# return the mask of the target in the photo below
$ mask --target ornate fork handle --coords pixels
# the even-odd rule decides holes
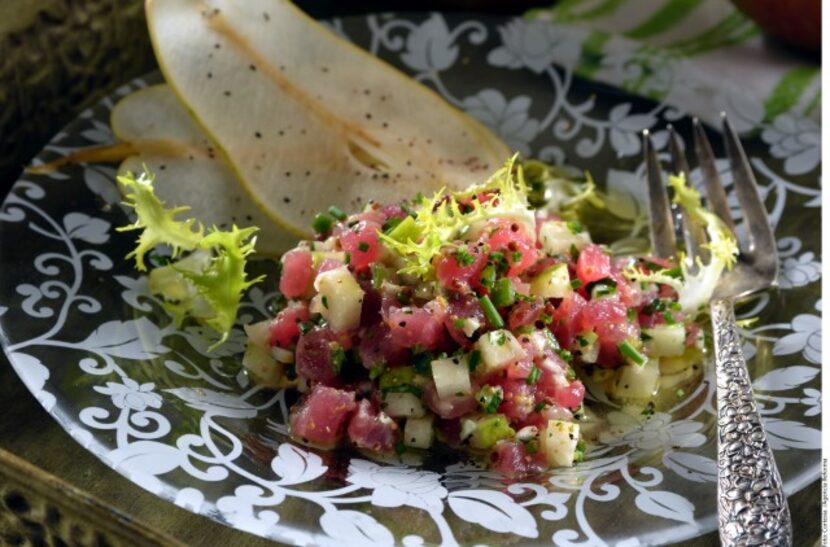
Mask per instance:
[[[729,299],[718,299],[710,304],[715,349],[718,414],[718,500],[721,543],[726,546],[749,545],[791,546],[792,532],[788,506],[781,479],[754,400],[751,383],[735,321],[733,302]]]

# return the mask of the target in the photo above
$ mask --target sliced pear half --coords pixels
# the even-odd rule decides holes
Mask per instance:
[[[135,154],[125,159],[119,167],[119,174],[128,171],[140,173],[145,167],[156,176],[154,187],[159,197],[171,206],[188,205],[191,209],[188,213],[207,226],[214,225],[227,229],[233,223],[241,227],[254,225],[260,227],[256,245],[257,252],[265,254],[280,254],[296,244],[296,237],[275,225],[266,215],[255,206],[241,185],[236,181],[233,173],[215,152],[211,143],[181,105],[173,92],[165,85],[156,85],[139,90],[123,98],[113,109],[110,121],[114,133],[119,140],[130,145]]]
[[[482,125],[448,104],[435,93],[357,47],[338,37],[285,0],[240,1],[226,0],[147,0],[146,10],[152,43],[166,79],[190,112],[219,147],[255,202],[275,221],[306,237],[314,213],[331,205],[354,211],[370,200],[394,202],[421,191],[427,193],[443,187],[461,189],[483,180],[509,157],[511,151]]]

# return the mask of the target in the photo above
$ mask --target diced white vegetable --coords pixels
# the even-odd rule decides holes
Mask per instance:
[[[318,274],[314,282],[314,287],[317,292],[321,306],[320,313],[326,320],[333,332],[340,332],[352,329],[359,326],[364,292],[347,268],[344,266]]]
[[[547,464],[551,467],[568,467],[573,465],[574,455],[579,439],[580,428],[578,424],[557,420],[549,420],[545,428],[542,432],[540,447],[545,456]]]
[[[428,449],[432,444],[434,436],[432,425],[432,416],[421,418],[408,418],[405,425],[404,432],[404,445],[408,447]]]
[[[592,242],[588,233],[583,231],[575,235],[569,228],[567,222],[561,221],[546,221],[541,227],[539,233],[539,239],[542,245],[543,250],[549,255],[568,255],[572,245],[581,250]]]
[[[334,251],[314,251],[310,254],[312,254],[313,267],[315,268],[319,267],[322,262],[327,259],[331,259],[339,261],[345,263],[346,253],[341,251],[340,252]]]
[[[258,347],[265,351],[270,351],[270,332],[271,320],[265,320],[256,323],[248,324],[243,327],[249,343]]]
[[[535,426],[526,426],[519,430],[516,434],[516,439],[522,442],[527,442],[537,437],[538,433],[538,428]]]
[[[594,363],[597,361],[600,347],[598,340],[598,336],[593,330],[579,334],[577,337],[577,347],[583,363]]]
[[[478,375],[485,376],[495,371],[502,369],[508,364],[516,361],[520,359],[524,356],[524,350],[511,332],[502,329],[488,332],[481,336],[476,343],[476,348],[480,353],[481,357],[481,361],[476,369]]]
[[[383,403],[383,409],[388,416],[396,418],[402,417],[413,418],[421,418],[425,416],[426,410],[421,400],[416,395],[406,392],[389,392],[384,396]]]
[[[294,352],[277,346],[271,347],[271,354],[274,359],[279,362],[286,364],[290,364],[294,363],[294,359],[295,355]]]
[[[477,421],[469,418],[462,419],[461,426],[459,437],[460,441],[463,442],[470,438],[475,431],[477,427]]]
[[[530,292],[533,295],[545,298],[563,298],[572,292],[567,264],[563,263],[559,263],[547,268],[531,280]]]
[[[468,360],[466,357],[451,357],[431,361],[431,366],[432,374],[438,396],[441,400],[457,395],[466,395],[471,393],[471,387]]]
[[[243,365],[255,382],[266,387],[275,388],[281,387],[283,378],[284,365],[278,362],[271,356],[269,352],[249,340],[242,361]]]
[[[617,378],[614,382],[613,392],[618,398],[641,399],[651,398],[657,390],[660,374],[659,363],[657,359],[650,359],[642,366],[631,363],[624,365],[617,370]]]
[[[473,317],[468,317],[461,320],[462,324],[461,329],[462,331],[468,338],[473,336],[473,335],[482,325],[481,321]]]
[[[685,352],[686,332],[683,324],[679,323],[671,325],[659,325],[649,328],[643,329],[642,332],[650,338],[645,341],[644,347],[649,356],[654,357],[663,357],[661,356],[673,357],[680,356]]]

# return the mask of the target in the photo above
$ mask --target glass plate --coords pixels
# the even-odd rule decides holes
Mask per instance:
[[[606,411],[613,426],[577,467],[555,471],[536,482],[504,483],[499,476],[447,453],[433,453],[425,461],[379,462],[355,452],[321,453],[294,445],[286,439],[285,418],[291,395],[251,386],[239,366],[244,340],[241,328],[216,352],[208,353],[212,335],[192,323],[177,330],[148,291],[146,281],[124,258],[135,235],[114,230],[127,222],[110,166],[72,165],[46,176],[23,175],[0,208],[0,329],[10,362],[38,400],[79,443],[138,485],[182,507],[237,528],[292,544],[423,544],[530,543],[584,545],[677,542],[715,529],[714,391],[709,365],[702,385],[669,409],[641,423],[628,417],[596,392],[592,404]],[[745,329],[745,347],[767,430],[789,493],[819,478],[820,416],[820,250],[819,127],[813,120],[789,113],[767,118],[762,105],[749,104],[739,90],[715,88],[680,61],[659,57],[616,39],[600,43],[579,29],[523,20],[464,16],[386,14],[332,21],[330,28],[392,63],[495,129],[516,151],[586,169],[615,194],[614,213],[642,219],[643,171],[639,130],[650,127],[665,159],[666,125],[669,121],[688,137],[691,113],[710,119],[724,108],[742,132],[777,234],[782,263],[781,289],[753,299],[740,312],[760,320]],[[56,135],[35,161],[48,161],[82,147],[112,142],[107,115],[117,99],[154,80],[157,75],[127,83]],[[275,286],[272,278],[250,291],[241,312],[240,324],[265,317]],[[267,262],[255,266],[272,273]]]

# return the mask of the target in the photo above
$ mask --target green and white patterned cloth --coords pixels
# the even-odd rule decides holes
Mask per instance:
[[[685,105],[691,112],[711,121],[713,112],[726,111],[739,130],[748,131],[776,121],[787,124],[787,113],[818,123],[821,109],[820,65],[768,45],[757,25],[741,13],[727,0],[561,0],[552,8],[532,10],[526,15],[529,19],[550,21],[590,31],[574,67],[576,73],[619,86],[636,93],[672,103]]]

